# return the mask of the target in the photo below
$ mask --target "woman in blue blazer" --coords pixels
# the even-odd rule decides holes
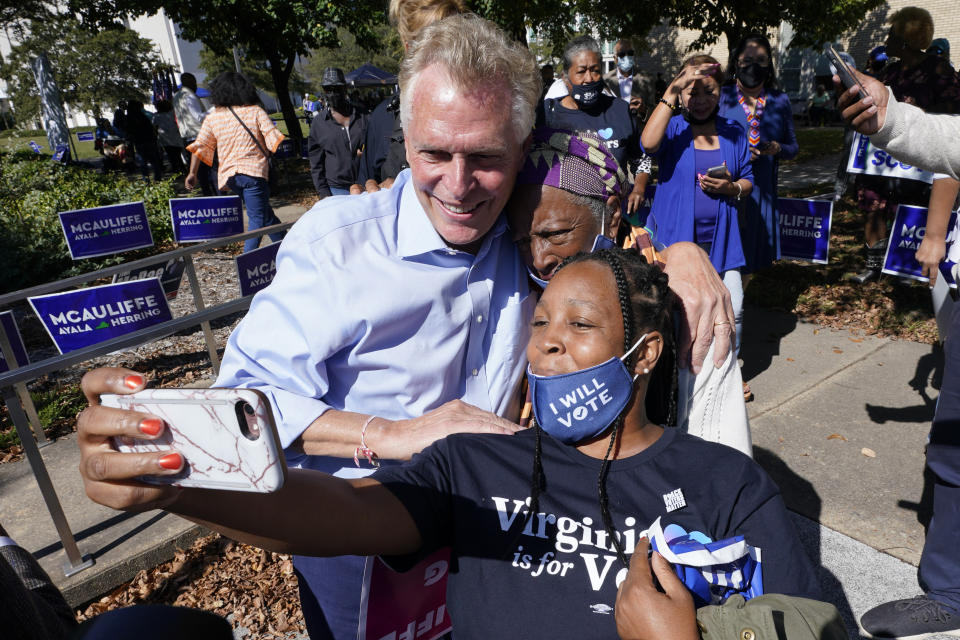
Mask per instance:
[[[779,231],[777,212],[778,161],[795,157],[799,149],[794,130],[791,104],[788,95],[776,89],[776,81],[769,42],[763,35],[753,35],[743,39],[732,53],[729,67],[735,78],[721,90],[719,114],[737,122],[747,131],[754,178],[754,188],[749,198],[745,198],[739,205],[739,217],[742,242],[746,263],[742,273],[749,274],[767,267],[780,257]]]
[[[753,175],[746,133],[739,124],[718,115],[720,86],[723,75],[721,65],[711,56],[699,55],[686,60],[680,73],[669,86],[649,118],[640,139],[644,151],[658,160],[659,182],[647,225],[656,241],[668,246],[679,241],[697,242],[706,252],[729,290],[735,313],[738,349],[740,344],[743,293],[740,270],[745,263],[737,214],[737,203],[749,197],[753,188]],[[714,331],[730,331],[730,327],[716,326]]]

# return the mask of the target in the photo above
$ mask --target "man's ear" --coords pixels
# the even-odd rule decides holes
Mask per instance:
[[[621,214],[621,209],[619,196],[613,195],[606,200],[606,206],[611,215],[610,222],[606,234],[609,238],[616,239],[620,223],[622,219]]]
[[[657,363],[663,351],[664,345],[662,334],[657,331],[649,331],[642,344],[636,350],[637,358],[634,368],[634,374],[643,375],[647,374],[653,370]],[[645,369],[650,370],[645,373]]]

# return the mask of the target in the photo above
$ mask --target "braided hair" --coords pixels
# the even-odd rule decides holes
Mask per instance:
[[[634,252],[615,248],[588,253],[579,253],[565,260],[556,271],[576,262],[599,262],[609,266],[615,278],[624,326],[624,353],[629,350],[638,336],[651,331],[658,331],[664,341],[660,359],[654,369],[648,388],[646,407],[648,418],[655,423],[672,425],[676,423],[677,403],[677,361],[673,336],[672,317],[674,298],[668,286],[668,278],[660,269],[647,263],[644,257]],[[598,499],[604,528],[614,547],[618,557],[626,568],[629,564],[610,515],[606,481],[611,461],[610,457],[624,422],[624,414],[614,420],[608,445],[597,480]],[[546,485],[546,480],[542,467],[542,430],[533,418],[535,433],[535,451],[530,490],[530,506],[523,526],[539,509],[539,498]],[[623,361],[627,369],[631,371],[636,355],[632,354]]]

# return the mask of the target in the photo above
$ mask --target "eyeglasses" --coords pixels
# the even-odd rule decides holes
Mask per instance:
[[[617,57],[621,58],[629,56],[634,56],[634,50],[629,50],[621,51],[621,52],[617,54]]]

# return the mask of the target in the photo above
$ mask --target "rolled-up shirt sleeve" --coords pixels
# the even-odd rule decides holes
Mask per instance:
[[[257,123],[264,140],[266,146],[270,153],[275,153],[281,142],[284,140],[285,136],[281,133],[267,113],[263,109],[259,109],[257,113]]]
[[[328,279],[321,278],[310,242],[295,234],[286,237],[278,254],[276,275],[270,286],[256,295],[246,316],[229,338],[216,386],[252,388],[264,393],[271,403],[282,446],[288,448],[315,419],[331,407],[322,400],[330,387],[325,360],[350,342],[351,331],[348,320],[335,321],[329,310],[345,306],[337,301],[346,293]],[[329,318],[318,324],[318,318]]]
[[[214,154],[217,148],[217,141],[216,136],[213,130],[213,118],[208,118],[203,120],[195,141],[186,147],[189,152],[197,156],[203,162],[209,166],[213,165]]]

